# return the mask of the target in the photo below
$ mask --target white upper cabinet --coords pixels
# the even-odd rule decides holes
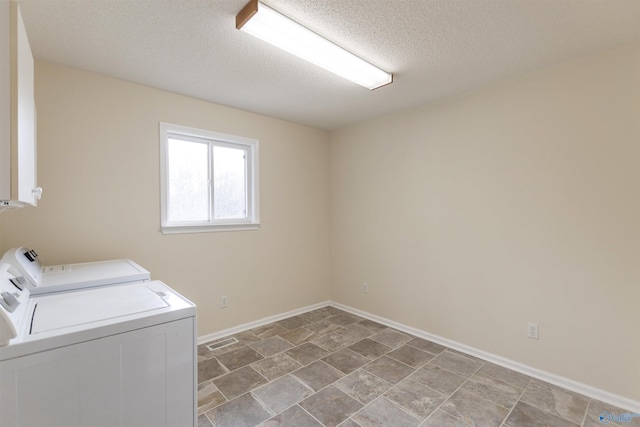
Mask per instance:
[[[7,0],[0,0],[0,208],[8,206],[19,206],[23,204],[36,205],[42,191],[36,184],[36,112],[34,94],[34,61],[18,3]]]

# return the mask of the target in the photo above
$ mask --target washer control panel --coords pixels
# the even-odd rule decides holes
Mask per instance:
[[[10,265],[0,261],[0,347],[7,345],[11,339],[15,338],[22,322],[24,317],[24,313],[28,304],[29,292],[26,288],[27,280],[23,278],[15,278],[9,271]]]
[[[0,293],[0,305],[4,308],[9,312],[13,313],[18,306],[19,306],[20,302],[17,298],[16,295],[6,291]]]
[[[23,277],[28,283],[28,287],[34,287],[40,284],[42,276],[42,265],[35,251],[24,247],[19,247],[8,250],[3,256],[1,261],[10,265],[8,271],[15,277]]]

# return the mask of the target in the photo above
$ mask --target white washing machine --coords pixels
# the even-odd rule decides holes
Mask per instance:
[[[197,398],[196,389],[196,306],[158,280],[95,288],[30,297],[28,288],[21,289],[11,282],[7,264],[0,266],[0,398],[0,425],[4,427],[149,426],[195,426]]]
[[[31,296],[75,290],[85,288],[128,283],[150,280],[150,273],[145,269],[130,259],[122,259],[94,262],[67,264],[52,266],[42,266],[36,251],[23,247],[9,249],[2,257],[2,261],[10,265],[9,272],[16,278],[12,279],[18,287],[25,287],[29,288]]]

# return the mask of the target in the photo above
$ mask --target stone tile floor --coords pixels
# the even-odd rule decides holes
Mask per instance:
[[[326,307],[198,346],[198,426],[243,427],[261,426],[320,427],[416,426],[427,427],[503,426],[508,427],[539,426],[568,427],[592,427],[605,425],[598,419],[601,413],[622,414],[628,412],[482,360],[331,307]],[[631,423],[640,426],[640,418],[634,418]],[[225,345],[211,350],[207,345]]]

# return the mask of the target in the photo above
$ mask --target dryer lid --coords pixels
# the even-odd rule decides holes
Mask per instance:
[[[138,287],[113,287],[47,296],[39,298],[33,312],[30,334],[35,334],[107,320],[120,318],[126,316],[160,309],[170,306],[161,296],[145,285]]]

